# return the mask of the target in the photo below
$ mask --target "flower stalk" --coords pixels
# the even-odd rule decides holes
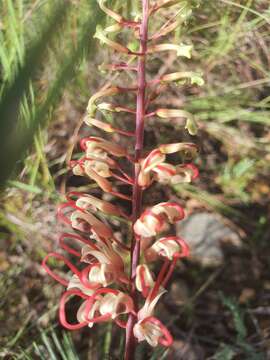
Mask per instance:
[[[144,119],[146,111],[145,105],[146,87],[147,86],[146,79],[146,63],[148,39],[148,28],[149,6],[149,0],[142,0],[142,20],[140,28],[140,52],[142,55],[138,61],[138,68],[137,70],[138,82],[136,122],[136,127],[135,136],[136,138],[134,164],[134,177],[135,181],[133,186],[132,207],[132,219],[133,227],[140,216],[142,205],[142,192],[143,190],[139,183],[140,166],[140,160],[142,156],[144,141]],[[131,295],[134,300],[135,310],[137,307],[137,297],[135,284],[136,274],[136,270],[139,263],[140,251],[140,242],[135,240],[135,234],[134,234],[131,246],[131,261],[130,278],[132,286],[131,287]],[[130,313],[127,325],[126,336],[125,360],[131,360],[134,355],[135,339],[133,332],[134,325],[136,321],[136,317]]]
[[[135,83],[124,86],[111,83],[92,95],[88,103],[84,123],[91,128],[105,133],[104,137],[90,135],[80,141],[82,156],[70,161],[69,165],[74,175],[86,177],[100,188],[99,195],[74,191],[66,193],[66,202],[60,205],[58,211],[58,219],[73,230],[59,236],[59,247],[67,253],[67,257],[57,252],[50,252],[43,261],[43,266],[47,273],[66,288],[60,301],[59,314],[60,323],[69,330],[77,330],[85,326],[92,328],[94,324],[112,321],[120,328],[125,330],[126,338],[124,360],[134,360],[137,343],[143,341],[154,347],[159,345],[168,347],[174,341],[169,331],[154,315],[156,305],[163,294],[178,261],[189,255],[189,247],[182,238],[170,234],[171,226],[185,217],[184,209],[177,202],[163,201],[144,209],[143,204],[143,192],[155,182],[162,184],[176,184],[194,181],[199,175],[197,168],[192,162],[198,151],[197,147],[192,143],[179,143],[162,144],[146,153],[144,149],[144,124],[149,117],[159,117],[165,119],[182,118],[186,119],[186,128],[191,135],[195,135],[197,128],[193,115],[181,109],[167,109],[156,107],[148,112],[148,108],[154,107],[156,98],[171,82],[183,81],[202,86],[203,82],[199,74],[191,72],[178,72],[166,74],[157,79],[146,81],[146,64],[149,57],[159,51],[176,50],[178,56],[190,57],[192,46],[156,43],[162,37],[175,30],[177,21],[175,14],[172,20],[167,21],[156,34],[149,34],[149,21],[160,9],[180,5],[177,14],[183,12],[181,22],[188,12],[184,4],[174,0],[140,0],[142,12],[140,19],[128,20],[107,7],[106,0],[97,0],[102,10],[117,23],[102,30],[99,26],[95,37],[118,53],[131,57],[132,61],[123,61],[113,64],[101,66],[103,71],[118,72],[121,77],[127,72],[131,73]],[[121,32],[126,29],[130,30],[139,43],[138,51],[133,51],[110,37],[111,33]],[[123,240],[124,236],[119,236],[110,220],[115,217],[129,225],[132,239],[130,243]],[[117,98],[126,93],[136,97],[134,109],[105,98]],[[107,121],[107,113],[118,118],[124,117],[130,119],[134,129],[124,126],[120,128]],[[78,300],[77,322],[70,322],[66,304],[74,297]],[[133,211],[129,214],[119,206],[103,199],[103,194],[131,203]],[[69,271],[68,277],[61,275],[50,267],[50,259],[58,261],[65,265]],[[181,162],[176,165],[170,163],[170,154],[180,154]],[[125,146],[114,140],[122,137],[131,141],[133,146]],[[155,273],[155,264],[158,260],[162,262],[159,272]],[[121,191],[121,185],[129,188],[128,192]],[[136,66],[130,64],[137,59]]]

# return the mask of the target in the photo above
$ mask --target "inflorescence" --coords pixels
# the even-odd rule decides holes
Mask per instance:
[[[73,191],[66,193],[66,202],[58,207],[58,218],[73,230],[63,234],[59,237],[59,246],[69,254],[68,258],[57,252],[49,253],[43,261],[43,266],[48,273],[66,288],[60,301],[59,315],[61,324],[68,329],[73,330],[103,322],[113,321],[121,328],[126,329],[126,359],[133,358],[130,354],[136,341],[146,341],[153,347],[159,345],[170,346],[173,340],[169,331],[154,314],[157,302],[166,291],[166,286],[178,261],[189,255],[189,247],[181,237],[170,235],[171,225],[183,219],[185,215],[182,207],[176,202],[167,201],[142,209],[142,193],[155,182],[166,185],[190,182],[198,177],[198,170],[192,161],[199,151],[193,143],[179,143],[163,144],[152,150],[147,154],[144,150],[144,124],[149,118],[158,117],[165,119],[172,118],[180,118],[186,120],[186,128],[192,136],[196,133],[196,124],[192,115],[184,110],[176,109],[153,108],[155,100],[168,84],[175,82],[202,85],[204,81],[199,74],[191,72],[176,72],[162,75],[147,82],[146,65],[148,57],[163,51],[175,51],[177,56],[191,58],[192,46],[183,44],[158,43],[163,38],[176,29],[185,19],[190,11],[186,1],[160,0],[153,1],[141,0],[142,14],[134,20],[128,20],[106,6],[106,0],[98,0],[101,9],[115,22],[103,30],[98,26],[95,37],[128,60],[102,66],[102,71],[109,71],[113,74],[118,73],[122,76],[130,72],[137,81],[128,87],[109,84],[104,87],[90,98],[84,123],[112,135],[112,139],[119,139],[109,141],[103,137],[91,136],[84,138],[80,141],[82,156],[78,159],[70,161],[70,167],[74,175],[88,178],[100,188],[100,197],[87,193]],[[149,22],[159,10],[173,6],[178,7],[173,14],[160,29],[149,35]],[[139,45],[137,50],[131,49],[115,41],[115,35],[125,29],[131,31]],[[132,131],[117,128],[104,119],[104,114],[119,116],[123,113],[129,121],[129,128],[136,128]],[[109,219],[120,219],[129,225],[131,241],[125,240],[116,233]],[[103,98],[111,98],[128,95],[136,97],[136,106],[132,109],[114,102],[102,102]],[[51,258],[62,262],[70,269],[71,276],[63,277],[51,269],[48,262]],[[69,322],[66,307],[69,300],[76,296],[79,303],[76,323]],[[126,208],[133,208],[130,215],[117,205],[105,200],[109,198],[118,198],[130,204]],[[170,154],[180,154],[185,161],[177,165],[170,163]],[[162,265],[157,275],[153,273],[154,264],[162,260]],[[128,139],[129,146],[118,143],[121,137]],[[130,191],[120,191],[123,183]],[[102,192],[108,195],[102,197]]]

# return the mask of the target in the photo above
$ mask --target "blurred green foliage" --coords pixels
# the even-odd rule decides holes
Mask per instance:
[[[1,173],[0,184],[4,184],[13,171],[17,161],[22,159],[28,147],[33,144],[33,138],[37,131],[45,125],[49,118],[52,110],[60,100],[63,89],[75,74],[76,65],[86,54],[90,54],[93,44],[92,38],[97,24],[101,21],[101,13],[95,1],[89,5],[85,0],[76,5],[71,7],[71,1],[41,1],[31,2],[20,0],[13,1],[9,0],[4,0],[1,4],[2,19],[0,35],[0,66],[2,77],[0,92],[0,112],[1,116],[0,129],[0,140],[1,144],[0,163]],[[35,76],[41,78],[43,73],[49,71],[52,79],[42,94],[42,99],[40,99],[40,86],[35,80]],[[35,138],[34,145],[39,158],[39,162],[43,161],[42,154],[44,145],[40,135]],[[31,174],[30,185],[33,185],[35,175]],[[76,29],[74,29],[72,21],[76,21]],[[32,27],[33,32],[28,31]]]

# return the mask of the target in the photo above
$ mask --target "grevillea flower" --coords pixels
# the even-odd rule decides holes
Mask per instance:
[[[85,327],[93,328],[94,324],[112,321],[118,326],[126,330],[125,360],[134,360],[136,342],[146,341],[152,346],[170,346],[173,341],[171,334],[154,314],[157,303],[163,294],[177,263],[189,255],[189,247],[182,238],[172,235],[173,225],[184,218],[184,210],[177,202],[164,201],[144,209],[142,201],[144,191],[155,182],[169,185],[190,182],[196,179],[200,173],[193,162],[198,152],[197,146],[189,142],[178,142],[158,145],[147,153],[144,149],[144,122],[155,116],[165,122],[169,119],[180,119],[180,125],[184,118],[186,128],[190,135],[195,135],[198,129],[194,116],[183,109],[168,109],[155,106],[154,102],[170,83],[203,85],[203,80],[200,74],[189,71],[180,71],[161,75],[152,79],[146,79],[147,59],[159,52],[175,51],[177,56],[191,58],[192,45],[186,44],[159,43],[159,40],[173,31],[186,20],[191,10],[188,2],[175,0],[141,0],[142,14],[130,20],[108,7],[108,0],[97,0],[101,8],[114,22],[104,29],[97,27],[95,38],[109,47],[119,55],[124,54],[125,59],[112,64],[103,64],[99,69],[110,72],[109,78],[116,79],[131,71],[129,86],[123,85],[128,82],[119,78],[118,84],[108,83],[101,89],[90,97],[84,118],[84,122],[89,128],[102,131],[106,136],[113,135],[111,139],[90,135],[80,140],[81,155],[68,163],[74,175],[84,177],[90,181],[89,192],[70,191],[66,195],[66,201],[58,207],[58,218],[72,229],[59,237],[59,247],[68,254],[50,252],[43,261],[43,266],[47,273],[64,286],[65,290],[60,300],[59,317],[61,324],[68,329],[75,330]],[[149,19],[162,9],[177,5],[177,11],[169,11],[164,24],[150,35],[148,27]],[[131,43],[138,40],[138,49],[133,50],[121,42],[125,37],[116,35],[126,29],[133,35]],[[114,100],[125,94],[135,97],[135,105],[130,108],[124,104],[119,104]],[[57,261],[65,265],[67,273],[52,268],[50,260]],[[114,202],[117,198],[130,203],[124,208],[131,209],[130,215]],[[76,304],[76,321],[70,321],[71,304]],[[130,120],[128,125],[119,125],[123,116]],[[126,137],[125,145],[114,140]],[[158,272],[154,261],[162,262]],[[118,230],[123,230],[121,236],[117,236]],[[106,201],[103,193],[112,200]],[[170,162],[174,153],[174,163]]]
[[[182,207],[176,203],[170,202],[165,202],[154,206],[146,210],[134,224],[134,231],[136,235],[143,237],[150,237],[155,236],[167,228],[169,224],[172,224],[184,218],[184,211]]]
[[[60,321],[62,325],[71,330],[76,330],[82,327],[87,326],[92,327],[95,323],[106,322],[110,320],[115,320],[120,327],[124,327],[125,323],[121,320],[117,318],[121,315],[133,312],[134,307],[132,299],[125,293],[109,288],[100,288],[90,295],[90,296],[76,290],[69,290],[64,293],[60,301],[59,316],[60,314]],[[72,324],[67,321],[66,312],[66,304],[71,296],[77,296],[83,301],[77,311],[77,319],[78,323]]]
[[[147,250],[145,256],[149,262],[157,259],[158,255],[159,256],[166,258],[171,261],[174,259],[176,259],[189,256],[189,248],[185,241],[182,239],[178,237],[174,236],[167,236],[169,237],[164,237],[159,239],[154,242],[152,246],[148,249]]]
[[[192,144],[188,143],[177,143],[175,144],[170,144],[162,145],[157,149],[153,150],[145,159],[141,160],[141,170],[138,181],[141,187],[145,188],[152,184],[153,181],[155,180],[161,183],[170,183],[174,184],[186,182],[190,182],[198,177],[198,170],[193,164],[189,163],[188,164],[172,165],[166,162],[166,154],[170,154],[174,153],[179,152],[183,153],[185,157],[193,158],[197,152],[197,147]]]
[[[147,298],[143,307],[138,311],[137,318],[138,320],[135,325],[133,330],[135,336],[139,342],[146,340],[151,346],[155,347],[159,344],[166,346],[170,346],[173,341],[171,335],[164,325],[156,318],[153,315],[155,306],[160,298],[167,290],[161,290],[155,297],[151,297],[152,293]]]

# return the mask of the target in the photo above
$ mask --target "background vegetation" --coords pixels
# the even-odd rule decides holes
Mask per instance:
[[[270,338],[269,224],[270,110],[270,6],[268,0],[206,0],[195,8],[187,25],[176,33],[176,40],[194,44],[195,51],[192,61],[175,64],[182,69],[192,69],[204,73],[205,84],[201,89],[185,86],[179,96],[179,89],[172,89],[161,98],[162,103],[180,106],[195,114],[200,126],[199,135],[196,140],[201,150],[198,165],[201,171],[200,181],[194,186],[168,189],[169,196],[178,196],[186,200],[189,211],[205,211],[218,213],[239,235],[242,246],[237,249],[225,248],[225,261],[218,266],[203,266],[200,262],[189,261],[179,268],[174,281],[181,279],[181,285],[177,298],[185,298],[176,304],[169,295],[161,311],[176,337],[175,348],[169,353],[158,348],[152,359],[170,358],[199,359],[265,359],[269,356]],[[41,270],[40,262],[46,252],[56,247],[57,233],[60,229],[55,220],[55,208],[63,196],[66,187],[74,186],[66,169],[65,161],[78,138],[78,126],[90,95],[107,80],[97,70],[97,65],[108,58],[108,53],[92,39],[97,23],[104,21],[95,1],[83,0],[63,1],[41,0],[2,0],[0,4],[0,178],[2,190],[0,220],[0,322],[5,324],[0,329],[0,356],[5,359],[86,359],[105,358],[109,352],[117,360],[123,341],[108,329],[96,328],[94,337],[88,330],[77,333],[67,333],[58,327],[56,313],[61,287],[54,284]],[[177,124],[159,123],[159,131],[146,128],[147,141],[169,142],[176,139],[181,130]],[[127,12],[136,10],[137,2],[114,0],[110,4]],[[166,71],[174,59],[169,55],[160,59],[161,71]],[[140,358],[148,358],[148,348],[141,347]]]

